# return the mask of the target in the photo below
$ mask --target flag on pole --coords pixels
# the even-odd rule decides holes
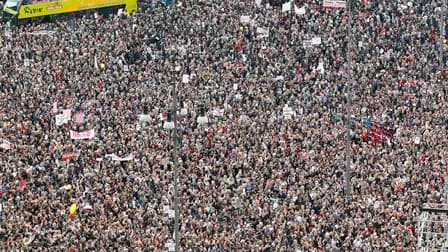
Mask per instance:
[[[287,2],[283,4],[282,7],[282,12],[287,12],[291,10],[291,2]]]
[[[94,66],[97,70],[99,67],[97,57],[95,54],[94,61]]]
[[[306,12],[305,7],[298,8],[295,4],[294,6],[294,11],[296,15],[304,15]]]
[[[77,205],[75,202],[73,205],[72,203],[70,207],[69,208],[69,216],[72,220],[73,219],[76,213],[77,209]]]

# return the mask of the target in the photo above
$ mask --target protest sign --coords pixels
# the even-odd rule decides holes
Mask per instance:
[[[249,23],[250,21],[250,16],[242,15],[240,18],[240,23],[245,24]]]
[[[323,3],[323,7],[326,8],[346,8],[346,1],[338,0],[324,0]]]
[[[316,69],[318,72],[319,70],[322,75],[325,71],[324,67],[324,63],[323,62],[319,62],[318,67]]]
[[[190,75],[184,74],[183,73],[182,79],[182,83],[189,83],[190,79]]]
[[[172,243],[167,243],[165,244],[165,248],[167,248],[169,252],[170,251],[175,251],[175,243],[174,243],[170,242]]]
[[[212,112],[213,116],[220,117],[222,117],[224,114],[224,109],[214,108],[214,110]]]
[[[174,218],[175,214],[175,211],[168,206],[164,206],[163,208],[163,212],[167,214],[169,218]]]
[[[311,44],[314,45],[320,45],[322,42],[321,37],[313,37],[311,40]]]
[[[6,150],[10,150],[11,148],[11,143],[9,141],[2,139],[0,139],[0,148]]]
[[[269,35],[269,33],[267,29],[261,27],[257,27],[256,31],[257,37],[257,38],[261,38],[268,37]]]
[[[313,46],[312,41],[313,40],[304,40],[303,43],[303,47],[305,48],[309,48]]]
[[[130,154],[124,157],[120,157],[115,154],[107,154],[106,153],[105,158],[110,158],[114,161],[130,161],[134,159],[134,158],[133,154]]]
[[[89,139],[93,138],[95,134],[93,128],[92,130],[84,131],[85,132],[70,131],[70,138],[74,140],[78,140]]]
[[[283,115],[286,120],[287,120],[291,119],[294,114],[295,114],[292,108],[290,107],[286,104],[285,104],[283,108]]]

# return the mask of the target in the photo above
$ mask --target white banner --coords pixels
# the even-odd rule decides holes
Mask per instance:
[[[115,154],[108,154],[104,156],[106,157],[104,158],[110,158],[114,161],[130,161],[134,159],[134,158],[133,154],[130,154],[124,157],[120,157]]]
[[[95,135],[93,128],[92,130],[82,132],[70,131],[70,135],[71,139],[78,140],[86,139],[90,139],[94,137]]]
[[[346,1],[340,0],[324,0],[323,3],[323,7],[326,8],[346,8]]]
[[[303,46],[304,48],[308,48],[312,47],[312,40],[304,40],[303,42]]]
[[[151,119],[150,115],[144,114],[140,114],[138,115],[139,121],[144,122],[149,122]]]

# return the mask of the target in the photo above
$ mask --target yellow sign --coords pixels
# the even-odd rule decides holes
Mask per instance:
[[[125,12],[129,14],[136,11],[137,7],[137,0],[60,0],[58,1],[43,2],[37,3],[24,5],[20,6],[18,18],[21,19],[52,15],[67,13],[86,10],[116,6],[125,5]]]

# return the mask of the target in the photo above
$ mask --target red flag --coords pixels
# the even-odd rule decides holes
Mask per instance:
[[[368,141],[367,130],[365,127],[362,127],[362,138],[364,142],[367,142]]]
[[[61,160],[62,161],[74,160],[76,156],[74,153],[66,153],[62,155]]]
[[[28,182],[24,179],[22,177],[18,177],[19,181],[20,180],[18,185],[17,187],[17,191],[21,191],[20,192],[24,191],[24,190],[26,187]]]

